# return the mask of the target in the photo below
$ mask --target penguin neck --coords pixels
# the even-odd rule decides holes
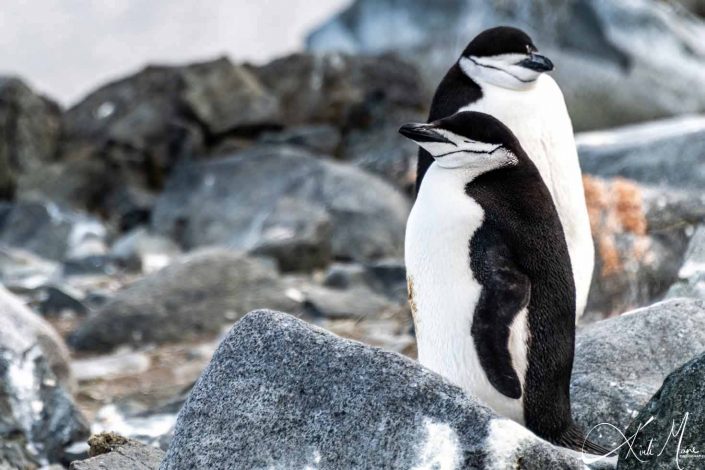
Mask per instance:
[[[450,169],[441,167],[434,161],[429,168],[426,174],[424,181],[426,181],[420,190],[418,197],[422,197],[424,192],[436,192],[440,190],[444,191],[456,192],[463,195],[465,186],[481,175],[483,171],[477,168],[458,168]]]

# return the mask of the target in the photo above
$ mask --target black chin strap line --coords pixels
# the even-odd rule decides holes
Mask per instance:
[[[503,69],[493,66],[479,63],[471,57],[467,57],[468,61],[469,60],[479,67],[483,67],[499,71],[507,74],[519,81],[523,83],[532,83],[536,81],[536,79],[530,80],[526,80],[522,79],[507,71]]]

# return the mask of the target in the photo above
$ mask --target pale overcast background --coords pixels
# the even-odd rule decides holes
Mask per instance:
[[[127,74],[149,63],[177,63],[207,59],[226,53],[235,61],[261,62],[302,48],[306,32],[348,4],[350,0],[100,0],[0,0],[0,74],[17,74],[29,82],[33,87],[66,105],[71,104],[102,83]]]

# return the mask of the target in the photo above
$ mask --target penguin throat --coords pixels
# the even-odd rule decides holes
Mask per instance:
[[[533,71],[517,65],[508,64],[497,60],[485,59],[469,57],[461,57],[458,63],[461,70],[466,76],[480,85],[488,84],[512,90],[523,91],[533,89],[541,73]]]

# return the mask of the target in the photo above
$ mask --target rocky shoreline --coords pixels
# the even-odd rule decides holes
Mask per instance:
[[[705,111],[705,97],[693,83],[705,78],[705,52],[695,39],[705,37],[703,20],[655,1],[638,0],[629,11],[621,2],[566,2],[551,15],[540,15],[552,2],[534,1],[515,18],[486,1],[441,2],[420,16],[421,3],[359,0],[310,35],[307,50],[257,66],[223,58],[179,66],[155,65],[97,88],[67,110],[15,77],[0,77],[0,386],[0,469],[157,469],[196,468],[382,467],[425,468],[583,468],[580,456],[562,451],[496,415],[417,363],[403,257],[404,229],[411,202],[417,148],[395,132],[402,122],[424,120],[436,76],[474,29],[506,21],[527,28],[555,62],[578,133],[577,140],[597,258],[592,288],[578,334],[571,390],[576,418],[586,430],[607,422],[627,435],[652,415],[657,419],[644,434],[661,440],[669,424],[690,416],[685,435],[695,448],[705,448],[700,428],[705,411],[700,401],[705,345],[705,195],[705,118],[696,114]],[[662,68],[635,46],[647,40],[664,44],[657,57],[670,57]],[[594,430],[597,442],[617,447],[621,436],[604,425]],[[572,43],[565,26],[580,8],[582,44]],[[622,448],[619,468],[640,468],[637,460]],[[652,468],[669,468],[678,454],[673,447]],[[441,26],[450,43],[429,41]],[[110,431],[114,434],[87,444],[90,434]],[[698,459],[685,457],[680,468],[697,468]],[[676,78],[666,73],[675,68],[684,72]],[[398,28],[398,36],[377,34]]]

